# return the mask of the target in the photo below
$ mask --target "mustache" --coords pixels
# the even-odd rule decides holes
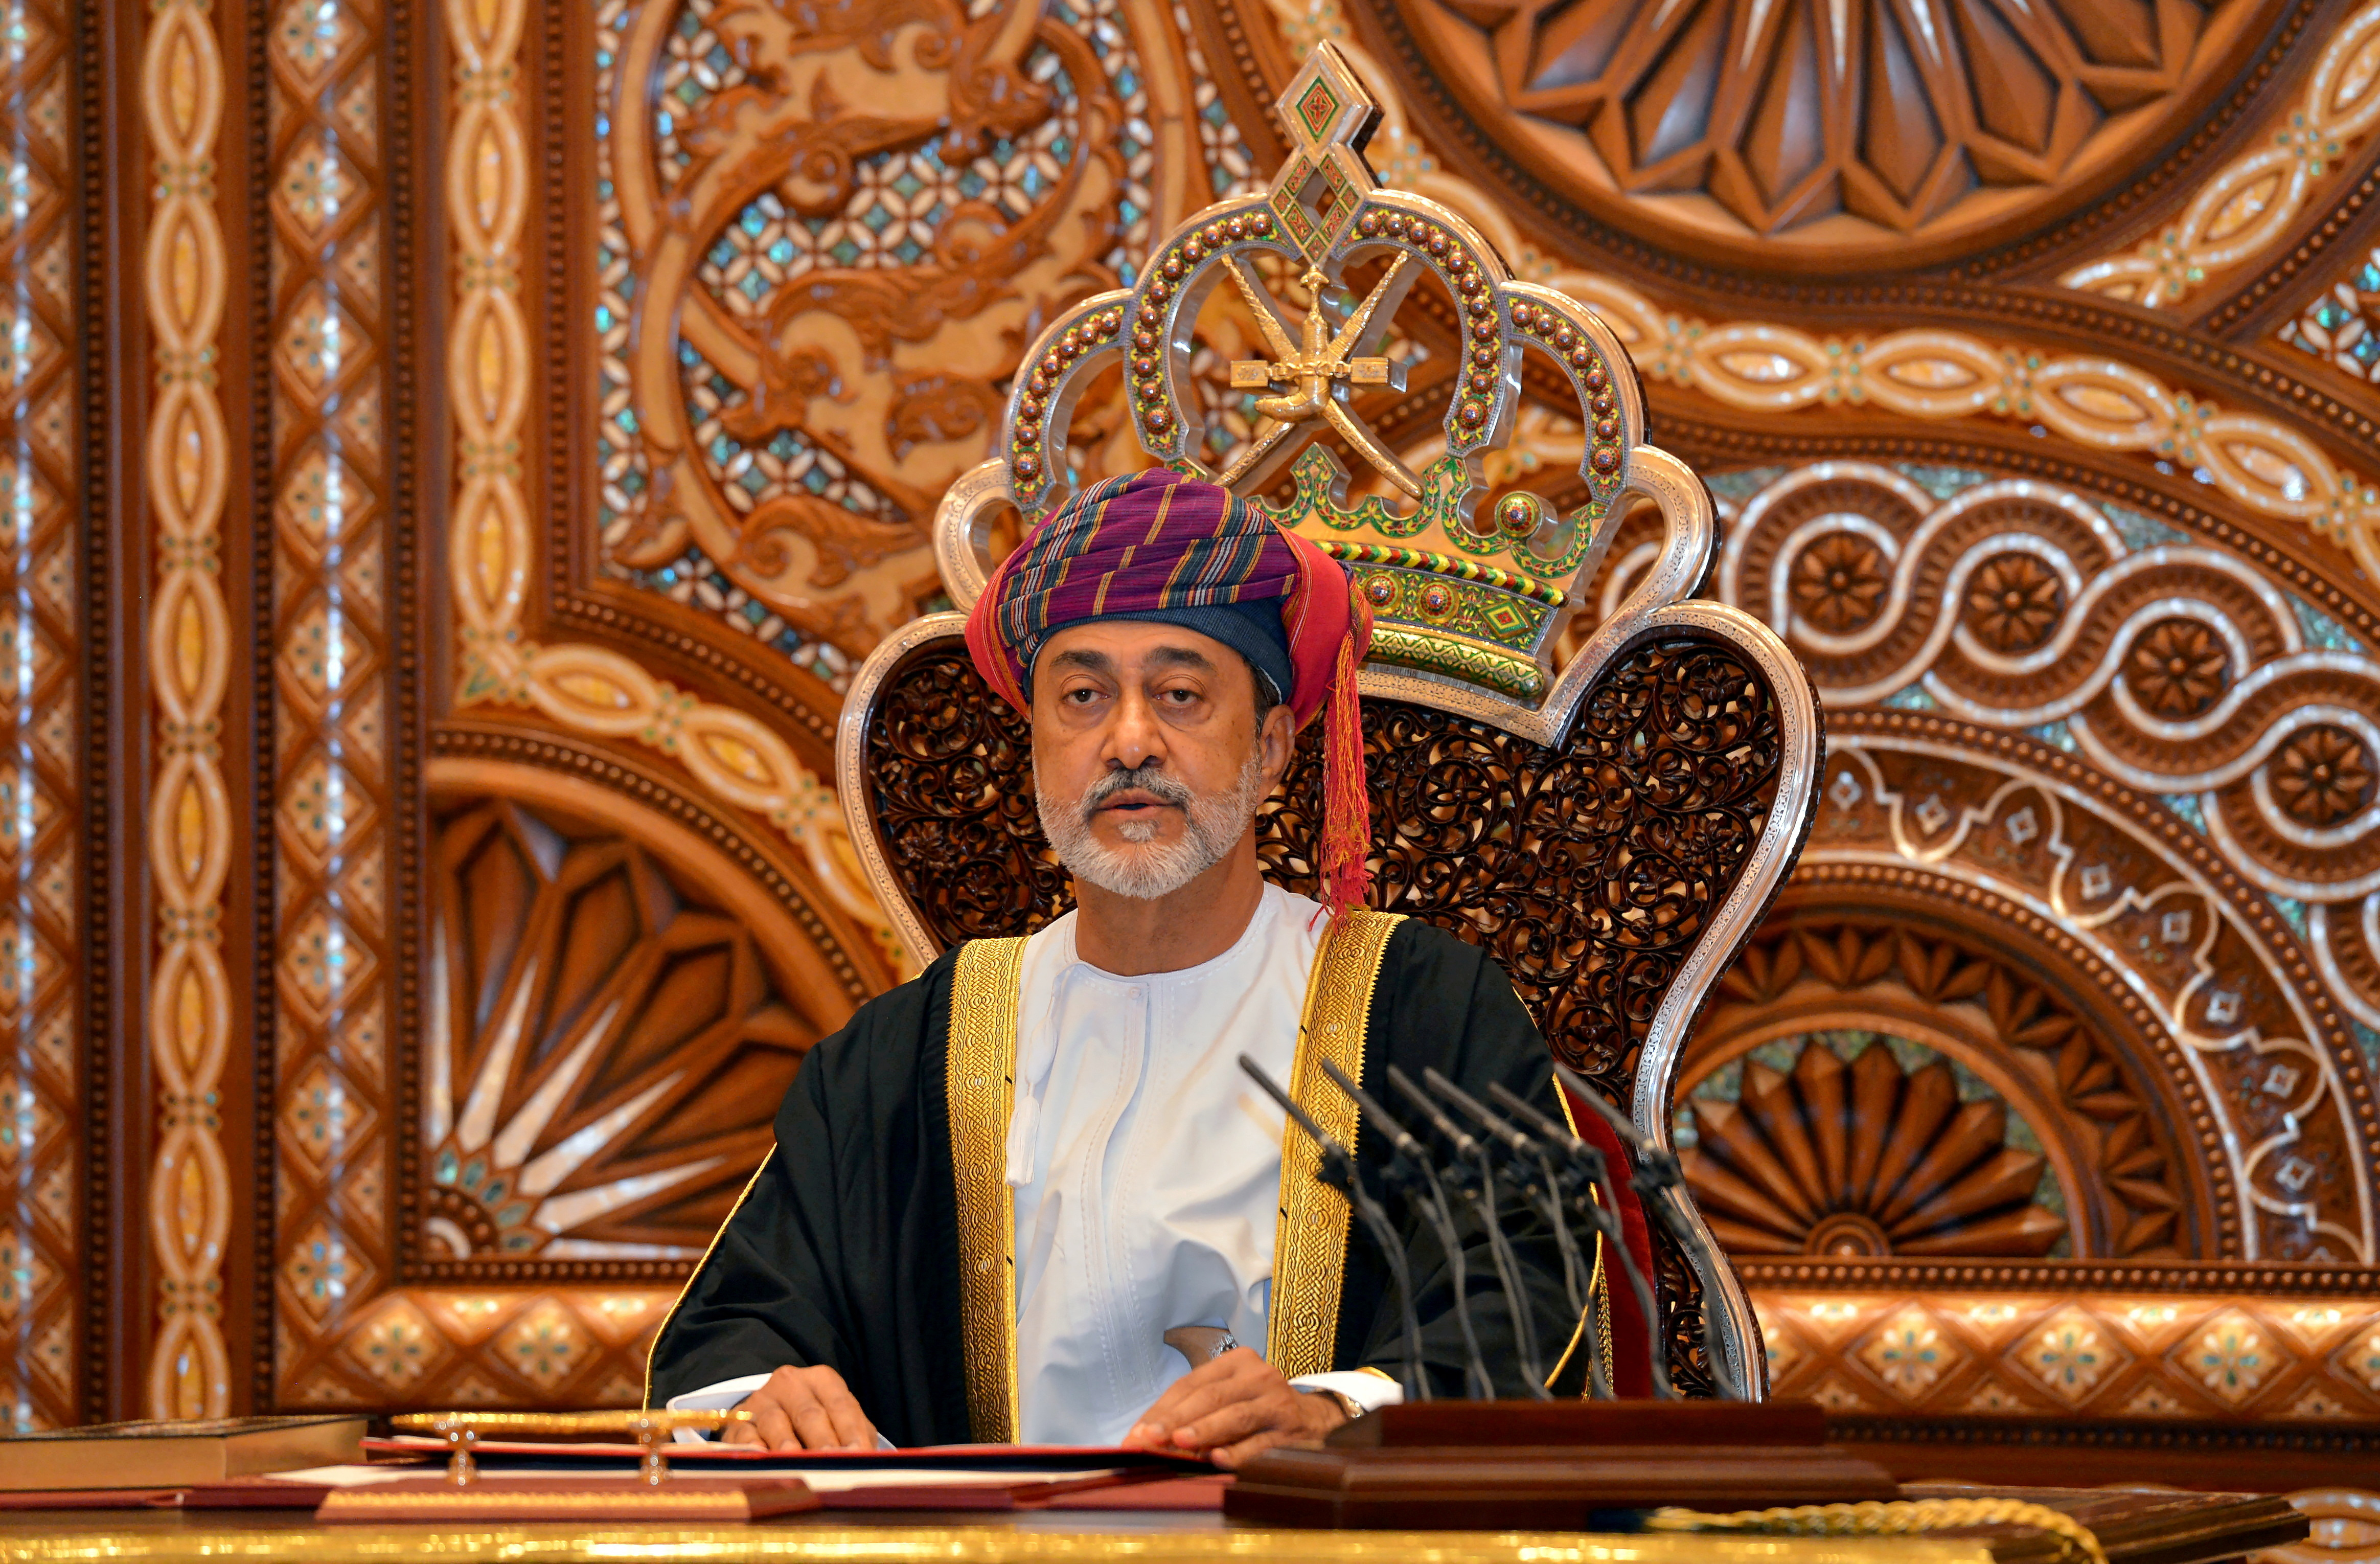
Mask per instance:
[[[1185,784],[1146,764],[1142,767],[1110,772],[1086,790],[1081,804],[1081,814],[1085,822],[1120,793],[1137,790],[1148,794],[1161,803],[1187,811],[1196,802],[1196,796]]]

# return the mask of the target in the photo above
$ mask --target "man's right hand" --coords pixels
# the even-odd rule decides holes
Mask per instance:
[[[875,1448],[877,1433],[839,1374],[832,1368],[783,1366],[740,1405],[753,1415],[750,1423],[729,1423],[723,1438],[725,1443],[760,1446],[772,1449]]]

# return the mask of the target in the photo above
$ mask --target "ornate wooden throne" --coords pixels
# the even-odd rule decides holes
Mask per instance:
[[[990,522],[1008,504],[1031,526],[1070,493],[1067,433],[1077,395],[1119,361],[1134,433],[1153,458],[1231,485],[1344,561],[1378,617],[1374,645],[1360,676],[1374,824],[1374,906],[1427,919],[1490,950],[1512,975],[1552,1047],[1666,1146],[1680,1052],[1702,1002],[1791,869],[1808,827],[1823,756],[1819,715],[1800,666],[1769,629],[1735,608],[1694,598],[1715,555],[1715,515],[1705,486],[1678,458],[1648,444],[1633,364],[1604,323],[1565,295],[1517,279],[1480,234],[1436,202],[1380,187],[1360,153],[1378,113],[1342,55],[1321,45],[1277,105],[1295,147],[1268,192],[1210,205],[1158,244],[1135,287],[1089,298],[1048,326],[1011,390],[999,453],[952,488],[936,519],[940,571],[959,612],[922,617],[880,646],[854,679],[838,734],[838,786],[867,874],[918,960],[968,937],[1027,933],[1071,906],[1069,880],[1041,837],[1029,778],[1029,728],[978,678],[962,643],[963,613],[983,588]],[[1759,1332],[1742,1287],[1697,1216],[1693,1242],[1651,1238],[1662,1341],[1681,1388],[1758,1398],[1767,1387]],[[1416,473],[1354,414],[1352,391],[1402,387],[1405,365],[1382,351],[1400,304],[1425,273],[1443,286],[1464,354],[1443,420],[1443,452]],[[1274,356],[1231,365],[1232,385],[1257,392],[1257,433],[1220,472],[1211,469],[1189,370],[1199,307],[1228,280]],[[1548,385],[1567,380],[1588,436],[1566,511],[1524,490],[1490,495],[1481,458],[1511,440],[1528,354]],[[1617,529],[1624,500],[1653,500],[1664,523],[1658,560],[1560,666],[1552,656]],[[1320,799],[1318,724],[1258,824],[1269,875],[1311,893]],[[1383,494],[1350,503],[1346,468],[1314,437],[1327,428],[1381,476]],[[1612,1289],[1614,1329],[1645,1328],[1625,1287]],[[1294,320],[1266,278],[1297,284],[1308,301]]]

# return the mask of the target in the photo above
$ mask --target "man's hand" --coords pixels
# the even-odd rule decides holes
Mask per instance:
[[[770,1449],[874,1448],[877,1433],[838,1373],[832,1368],[783,1366],[740,1405],[753,1415],[751,1423],[729,1423],[723,1443],[762,1446]]]
[[[1242,1346],[1193,1370],[1168,1388],[1124,1437],[1124,1446],[1178,1454],[1203,1455],[1227,1470],[1238,1468],[1265,1449],[1286,1443],[1317,1444],[1347,1419],[1336,1397],[1294,1389],[1273,1365],[1254,1350]]]

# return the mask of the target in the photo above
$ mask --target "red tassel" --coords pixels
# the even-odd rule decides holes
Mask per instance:
[[[1324,815],[1318,866],[1323,902],[1334,918],[1349,908],[1363,905],[1372,879],[1368,865],[1371,823],[1356,672],[1359,656],[1354,634],[1341,639],[1324,718]]]

